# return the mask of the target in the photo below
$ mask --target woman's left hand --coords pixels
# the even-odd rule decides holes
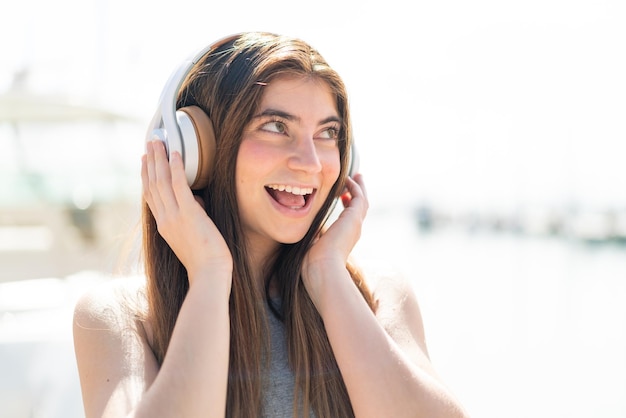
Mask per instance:
[[[305,257],[302,271],[304,283],[309,294],[313,301],[317,305],[316,299],[320,297],[320,291],[324,288],[326,280],[332,280],[337,276],[332,272],[346,271],[345,267],[349,256],[360,237],[362,227],[369,205],[363,179],[361,174],[357,174],[352,178],[348,178],[346,182],[347,191],[340,197],[344,208],[338,218],[318,239],[312,246]]]

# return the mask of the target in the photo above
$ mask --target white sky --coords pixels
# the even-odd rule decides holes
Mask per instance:
[[[559,205],[574,202],[596,205],[626,205],[624,156],[626,148],[626,3],[622,0],[443,1],[414,3],[403,0],[374,1],[235,1],[231,2],[99,0],[23,0],[12,3],[0,26],[0,91],[8,89],[14,72],[27,67],[30,71],[29,88],[46,93],[56,92],[90,99],[116,111],[132,114],[147,124],[165,79],[183,57],[225,35],[246,30],[264,30],[299,36],[313,44],[343,76],[350,90],[354,123],[364,173],[374,202],[416,202],[422,200],[463,207],[513,207],[520,204]],[[125,140],[141,147],[143,137]]]

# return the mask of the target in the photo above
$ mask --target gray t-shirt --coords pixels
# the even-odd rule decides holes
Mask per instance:
[[[288,358],[286,338],[284,324],[275,317],[268,309],[270,339],[271,343],[270,354],[271,356],[269,364],[270,369],[268,375],[267,384],[264,389],[263,402],[264,409],[263,418],[293,418],[293,406],[295,383],[294,375],[288,364]],[[299,417],[302,417],[302,407],[300,403],[299,408]],[[314,413],[310,410],[309,417],[314,418]]]

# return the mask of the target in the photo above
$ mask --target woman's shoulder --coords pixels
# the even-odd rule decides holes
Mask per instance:
[[[427,355],[422,315],[413,283],[404,271],[391,265],[377,262],[369,262],[361,266],[363,275],[377,305],[376,316],[379,322],[391,337],[401,345],[414,352],[415,343],[423,353]]]
[[[81,296],[75,306],[73,327],[75,356],[78,368],[86,414],[90,416],[101,416],[104,410],[115,416],[127,415],[125,409],[138,403],[139,399],[158,373],[158,366],[146,332],[145,321],[146,310],[145,285],[141,278],[125,278],[107,280],[92,287]]]
[[[145,295],[145,279],[141,276],[128,276],[108,279],[91,287],[80,296],[74,308],[74,323],[75,327],[93,330],[126,331],[130,328],[134,329],[145,320],[147,309],[147,301]],[[143,329],[136,329],[136,331],[143,331]]]
[[[405,273],[400,269],[390,264],[378,261],[359,262],[359,267],[366,283],[378,304],[389,305],[394,305],[408,298],[415,298],[414,290],[411,282]]]

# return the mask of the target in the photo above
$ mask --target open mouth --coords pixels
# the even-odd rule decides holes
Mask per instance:
[[[306,207],[311,197],[315,192],[317,190],[309,187],[302,187],[279,184],[272,184],[265,186],[265,187],[270,196],[279,204],[289,209],[296,210]]]

